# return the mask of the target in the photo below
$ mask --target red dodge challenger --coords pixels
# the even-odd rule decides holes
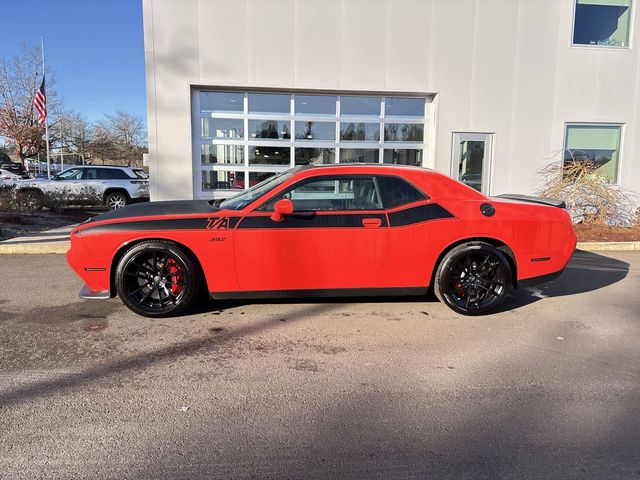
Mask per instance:
[[[460,314],[477,315],[492,311],[504,300],[510,288],[549,281],[562,273],[574,250],[577,240],[562,201],[514,195],[490,198],[440,173],[417,167],[343,164],[312,167],[298,167],[270,178],[225,201],[169,201],[133,205],[98,216],[71,231],[71,247],[67,254],[68,262],[85,283],[79,295],[83,298],[106,299],[118,295],[133,312],[152,317],[177,315],[185,311],[203,291],[214,299],[336,296],[425,295],[431,285],[439,299]]]

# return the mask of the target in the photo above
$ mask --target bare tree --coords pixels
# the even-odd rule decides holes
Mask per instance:
[[[146,138],[146,133],[144,121],[140,117],[124,111],[118,111],[112,115],[105,115],[106,119],[96,124],[93,134],[93,139],[90,145],[91,153],[105,162],[114,163],[125,163],[130,166],[141,166],[142,160],[142,154],[146,152],[145,142]]]
[[[29,47],[23,46],[21,52],[10,60],[0,58],[0,136],[5,137],[15,148],[15,153],[22,161],[26,158],[37,154],[44,149],[44,142],[43,138],[44,128],[36,123],[37,113],[33,105],[33,97],[41,81],[42,69],[38,47]],[[58,105],[53,87],[53,78],[49,75],[47,79],[46,91],[47,97],[47,108],[49,112],[56,112]],[[50,120],[49,125],[56,123]]]
[[[60,115],[59,124],[56,133],[60,137],[57,141],[58,147],[77,156],[84,165],[89,156],[90,146],[93,136],[93,130],[91,125],[86,118],[82,114],[68,110]]]

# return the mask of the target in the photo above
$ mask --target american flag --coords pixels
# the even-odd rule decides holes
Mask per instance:
[[[47,115],[46,105],[45,82],[45,77],[43,76],[42,82],[33,99],[33,103],[38,113],[37,123],[41,125],[45,123]]]

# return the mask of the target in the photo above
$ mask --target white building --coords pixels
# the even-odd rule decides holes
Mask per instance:
[[[632,0],[143,0],[152,200],[225,197],[240,188],[247,188],[266,176],[298,164],[345,161],[413,163],[443,171],[489,193],[534,193],[541,183],[537,172],[551,161],[560,162],[570,149],[577,158],[593,158],[610,180],[625,188],[640,191],[640,32],[634,27],[640,14]]]

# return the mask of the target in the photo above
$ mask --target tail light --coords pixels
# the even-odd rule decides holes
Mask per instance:
[[[148,181],[146,180],[131,180],[130,183],[135,184],[148,184]]]

